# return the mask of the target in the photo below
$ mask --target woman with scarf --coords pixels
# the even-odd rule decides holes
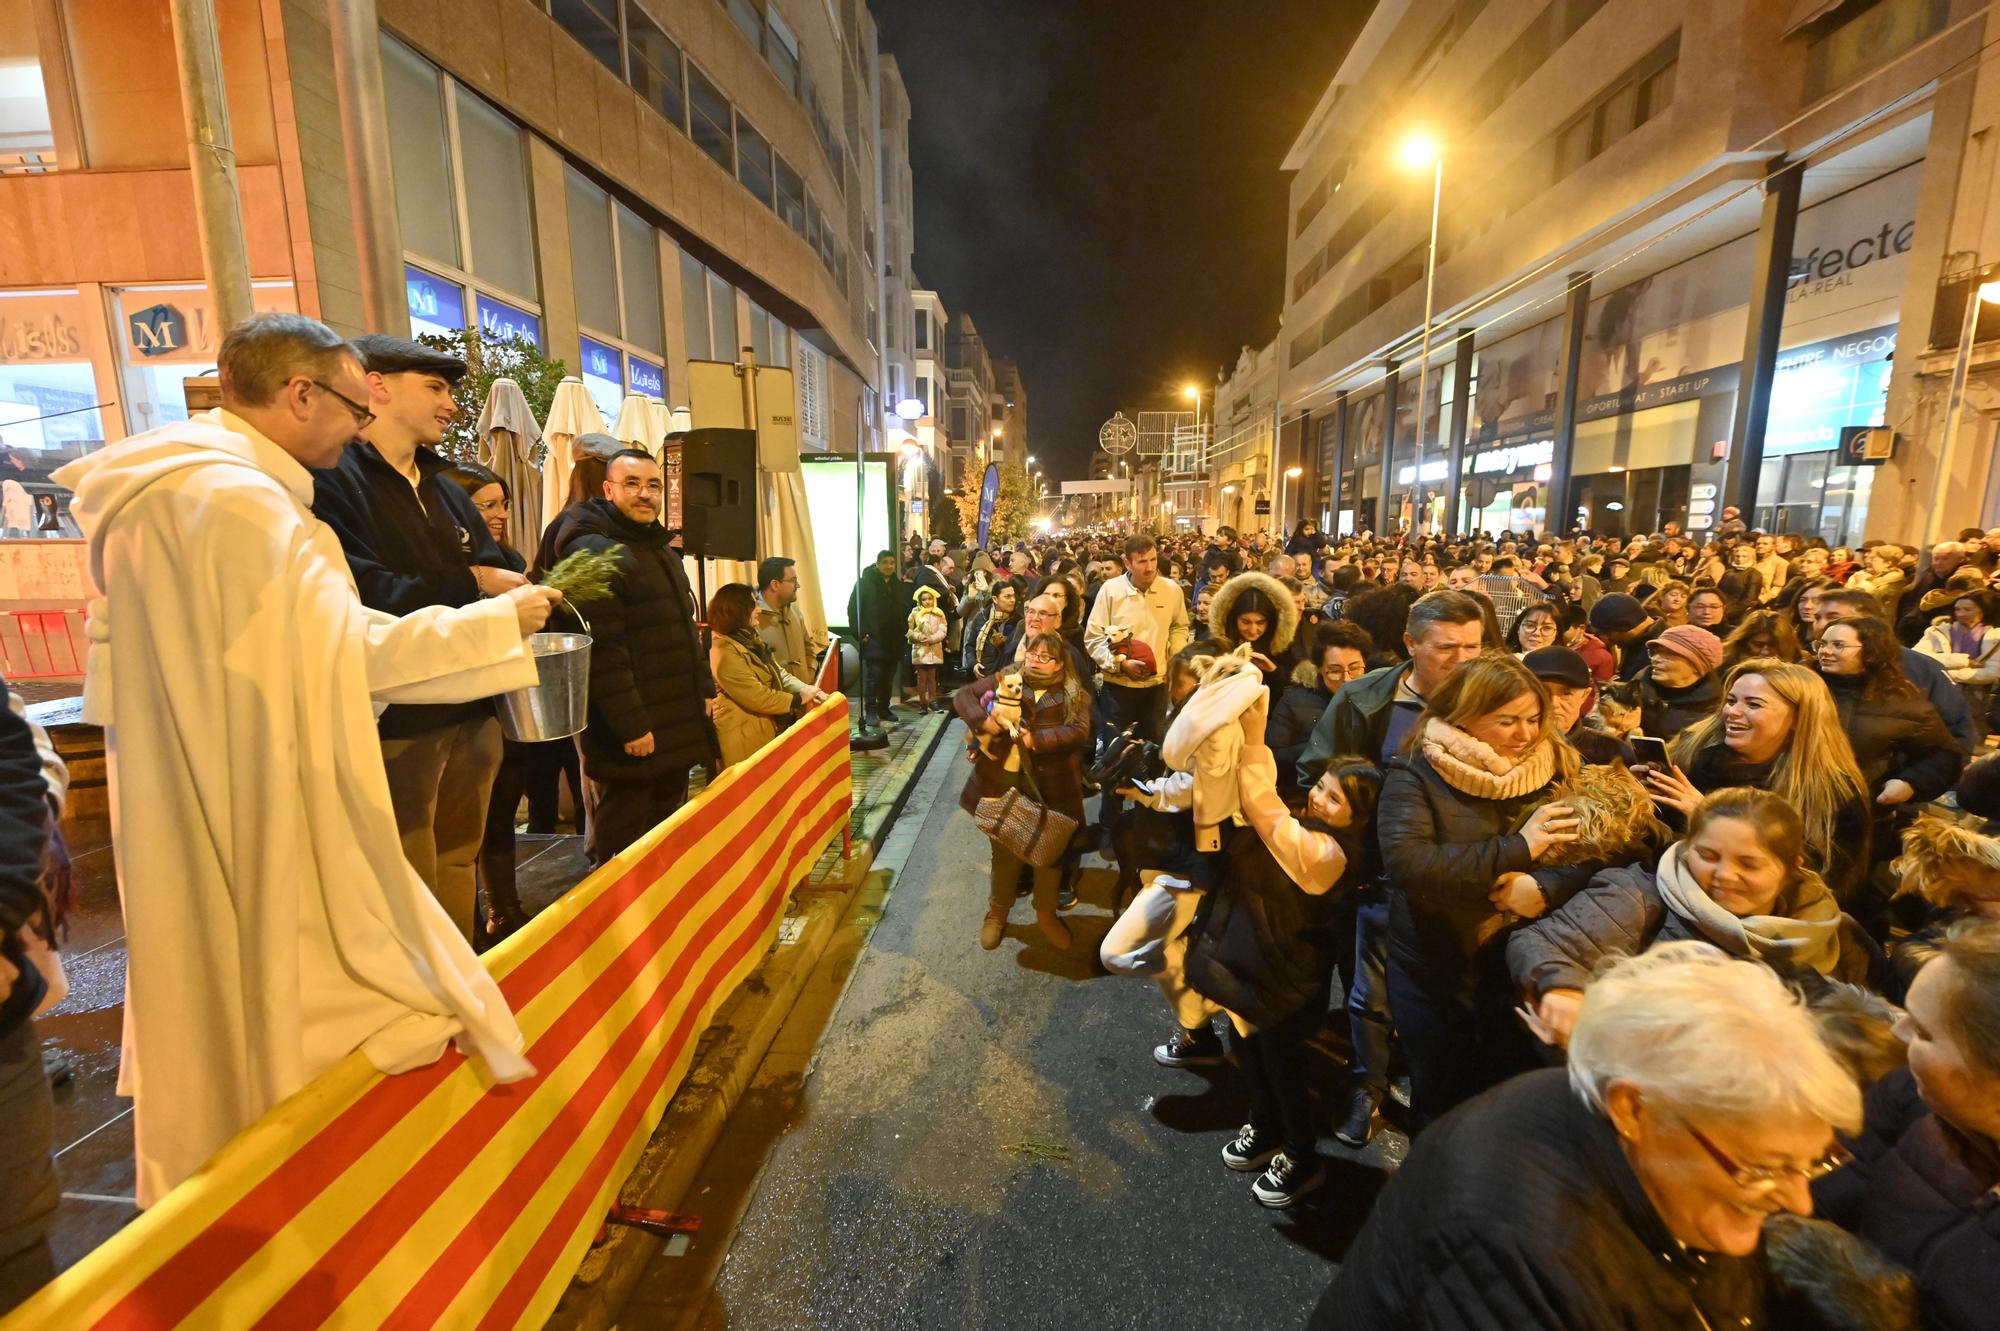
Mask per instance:
[[[747,584],[729,583],[718,588],[707,607],[711,635],[710,664],[717,690],[713,717],[725,767],[747,759],[778,734],[780,720],[789,717],[798,706],[814,706],[827,696],[818,688],[787,673],[778,664],[768,644],[757,634],[754,592]]]
[[[1709,943],[1735,956],[1762,961],[1783,973],[1807,971],[1861,985],[1869,981],[1872,953],[1821,878],[1805,865],[1805,825],[1797,810],[1769,791],[1730,786],[1705,796],[1690,817],[1687,835],[1664,852],[1654,867],[1638,864],[1605,870],[1560,908],[1514,933],[1506,951],[1512,978],[1531,1004],[1547,1043],[1565,1045],[1586,985],[1607,958],[1641,952],[1659,944],[1687,938]]]
[[[1068,648],[1059,634],[1037,632],[1023,642],[1021,663],[968,684],[957,692],[952,705],[972,736],[973,771],[961,795],[960,806],[971,814],[982,797],[998,796],[1020,784],[1022,769],[1031,771],[1042,805],[1084,822],[1081,756],[1092,740],[1091,699],[1071,666]],[[991,844],[990,901],[980,935],[982,948],[997,949],[1005,931],[1023,861],[996,839]],[[1057,948],[1068,949],[1072,936],[1057,912],[1059,868],[1033,868],[1032,901],[1039,930]],[[1001,693],[1002,679],[1017,675],[1022,687],[1018,722],[1005,729],[992,715],[993,699]]]
[[[1455,669],[1428,700],[1400,755],[1390,760],[1377,816],[1378,842],[1391,889],[1387,976],[1390,1005],[1403,1040],[1411,1075],[1412,1117],[1419,1126],[1532,1063],[1532,1048],[1512,1014],[1512,989],[1504,963],[1507,930],[1558,905],[1587,880],[1587,870],[1537,867],[1557,846],[1577,839],[1578,820],[1570,807],[1549,802],[1548,788],[1576,768],[1576,755],[1554,730],[1547,688],[1522,661],[1491,652]]]
[[[1018,579],[1000,579],[992,585],[986,612],[967,636],[967,678],[978,679],[997,672],[1006,661],[1006,646],[1020,614],[1022,589]]]

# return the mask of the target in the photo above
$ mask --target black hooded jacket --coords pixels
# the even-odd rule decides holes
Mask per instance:
[[[597,781],[646,780],[706,762],[716,751],[704,701],[716,694],[707,657],[695,624],[695,599],[678,554],[668,546],[668,532],[656,523],[643,526],[626,517],[607,499],[594,499],[575,506],[558,538],[558,558],[575,550],[621,550],[621,568],[607,597],[580,604],[592,627],[588,723],[581,745],[586,771]],[[654,752],[642,758],[626,754],[623,746],[649,733],[654,737]]]

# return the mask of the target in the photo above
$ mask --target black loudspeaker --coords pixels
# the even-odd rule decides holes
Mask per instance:
[[[756,560],[756,464],[757,436],[754,430],[713,428],[689,431],[681,441],[683,521],[686,553],[708,559]]]

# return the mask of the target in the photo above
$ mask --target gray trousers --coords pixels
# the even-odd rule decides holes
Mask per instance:
[[[59,1190],[52,1157],[53,1105],[33,1021],[23,1020],[0,1038],[0,1317],[52,1280],[55,1270],[47,1235],[58,1205]]]
[[[478,858],[484,837],[487,806],[504,751],[498,719],[488,714],[417,735],[382,739],[383,753],[403,853],[468,940],[473,938]]]

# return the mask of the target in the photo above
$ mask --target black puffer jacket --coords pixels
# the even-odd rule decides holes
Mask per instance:
[[[594,499],[577,506],[558,542],[558,558],[578,549],[602,551],[622,546],[621,568],[608,597],[582,604],[592,629],[589,719],[581,747],[586,771],[599,781],[650,779],[707,762],[717,752],[704,701],[716,695],[706,651],[701,648],[695,624],[694,599],[678,554],[667,545],[667,532],[656,523],[642,526],[625,517],[609,500]],[[648,733],[654,735],[654,752],[644,757],[629,756],[622,746]]]
[[[1883,783],[1894,778],[1907,782],[1915,792],[1907,808],[1936,798],[1952,787],[1964,766],[1965,756],[1931,703],[1913,688],[1873,698],[1865,696],[1861,676],[1823,675],[1836,703],[1842,729],[1847,735],[1870,791],[1878,794]]]
[[[902,604],[903,586],[897,579],[883,577],[872,564],[862,570],[849,599],[848,622],[861,655],[874,659],[892,659],[907,650],[906,631],[906,609]]]
[[[1642,718],[1641,733],[1654,738],[1669,740],[1715,713],[1722,697],[1721,676],[1711,671],[1686,688],[1672,689],[1661,686],[1648,673],[1640,678],[1638,692]]]
[[[1269,1028],[1311,1002],[1324,1005],[1340,953],[1338,920],[1343,892],[1339,889],[1318,896],[1301,890],[1277,863],[1253,827],[1236,828],[1226,848],[1227,868],[1202,905],[1202,918],[1192,931],[1183,969],[1191,988],[1258,1029]]]
[[[1296,783],[1298,761],[1303,754],[1322,716],[1336,696],[1324,688],[1318,669],[1313,661],[1301,661],[1293,669],[1289,685],[1270,710],[1267,726],[1267,741],[1279,765],[1279,787],[1281,792],[1296,792],[1301,789]]]
[[[1481,940],[1482,927],[1490,927],[1497,913],[1487,896],[1502,873],[1530,872],[1543,887],[1553,909],[1582,886],[1590,874],[1587,868],[1535,869],[1527,842],[1516,830],[1534,808],[1547,801],[1547,787],[1516,798],[1498,800],[1475,797],[1453,788],[1420,753],[1390,760],[1375,820],[1383,866],[1395,890],[1391,896],[1389,947],[1411,974],[1422,976],[1432,991],[1470,1001],[1480,982],[1483,956],[1497,966],[1505,933]]]
[[[2000,1308],[2000,1167],[1990,1143],[1981,1148],[1938,1118],[1920,1098],[1908,1068],[1886,1075],[1867,1095],[1864,1130],[1850,1145],[1856,1160],[1813,1185],[1816,1211],[1867,1240],[1915,1274],[1927,1325],[1941,1331],[1968,1331],[1995,1326],[1995,1310]]]

